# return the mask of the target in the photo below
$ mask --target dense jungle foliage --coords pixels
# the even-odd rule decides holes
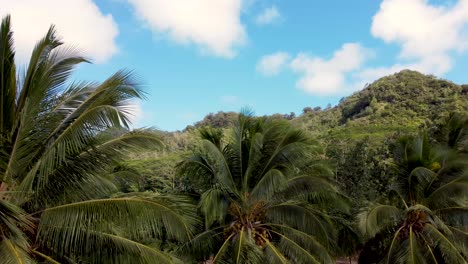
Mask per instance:
[[[69,81],[76,65],[89,62],[74,50],[63,45],[52,26],[34,48],[24,74],[20,74],[15,62],[14,37],[10,27],[10,17],[5,17],[0,26],[0,263],[347,263],[468,263],[468,86],[407,70],[380,79],[341,101],[336,107],[306,107],[298,117],[294,113],[256,116],[248,110],[212,113],[183,131],[171,132],[129,128],[130,103],[145,95],[130,71],[119,71],[100,83]]]

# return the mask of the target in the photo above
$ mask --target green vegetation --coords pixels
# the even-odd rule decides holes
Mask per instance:
[[[224,137],[222,131],[210,128],[201,130],[202,141],[199,150],[179,164],[179,174],[192,178],[199,195],[199,207],[204,219],[206,230],[194,237],[188,247],[188,251],[194,251],[197,260],[204,260],[211,257],[213,262],[244,263],[282,263],[292,260],[298,263],[332,263],[332,246],[335,237],[332,218],[329,214],[332,208],[336,211],[340,204],[341,198],[333,182],[333,175],[321,162],[319,146],[301,131],[293,128],[285,122],[265,119],[253,119],[242,112],[228,137]]]
[[[148,263],[155,259],[160,263],[173,263],[172,258],[158,249],[138,242],[150,238],[165,237],[182,241],[187,240],[193,233],[196,221],[192,207],[185,199],[135,193],[116,195],[117,188],[113,182],[112,167],[127,157],[127,153],[161,145],[161,139],[153,131],[145,130],[128,131],[128,118],[127,107],[130,99],[142,97],[142,93],[130,73],[123,71],[117,72],[102,83],[79,82],[66,86],[67,80],[75,66],[87,61],[70,49],[61,48],[61,44],[52,26],[43,39],[37,43],[24,76],[16,74],[12,34],[10,30],[10,18],[6,17],[2,22],[0,33],[0,171],[1,178],[0,193],[0,255],[2,263],[32,263],[37,261],[51,263],[71,262],[90,263],[114,262],[121,263]]]
[[[466,241],[467,237],[466,228],[468,221],[466,204],[468,177],[466,170],[467,156],[452,149],[448,149],[430,144],[427,135],[423,134],[416,137],[403,137],[398,140],[395,150],[395,163],[397,171],[395,182],[390,188],[386,199],[380,203],[373,203],[363,210],[358,216],[360,226],[364,235],[370,238],[378,237],[384,250],[375,252],[371,245],[365,246],[361,254],[361,262],[369,262],[373,260],[382,258],[385,263],[411,263],[417,262],[452,263],[466,263],[467,252]],[[456,138],[452,140],[461,140]]]
[[[0,257],[2,263],[331,263],[341,261],[365,263],[468,263],[468,87],[407,70],[379,79],[361,91],[341,100],[336,107],[319,108],[305,107],[302,114],[296,117],[295,113],[256,117],[246,111],[211,114],[185,130],[171,133],[146,129],[129,130],[128,104],[143,97],[143,92],[129,71],[119,71],[101,83],[70,82],[69,78],[76,66],[87,61],[72,49],[63,46],[52,27],[34,49],[24,74],[18,74],[9,16],[2,20],[0,31]]]

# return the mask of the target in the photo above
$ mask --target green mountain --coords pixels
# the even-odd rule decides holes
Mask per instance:
[[[387,135],[397,132],[407,133],[416,131],[420,126],[431,126],[434,122],[446,116],[451,112],[468,112],[468,85],[459,85],[449,81],[437,78],[431,75],[425,75],[415,71],[404,70],[393,75],[384,77],[372,83],[362,90],[348,97],[342,99],[337,106],[325,110],[305,108],[303,114],[292,120],[295,125],[299,126],[321,138],[336,139],[357,139],[368,137],[376,141],[384,139]]]
[[[433,127],[444,117],[448,116],[450,112],[468,112],[468,85],[461,85],[429,75],[425,75],[415,71],[405,70],[398,73],[379,79],[353,95],[342,99],[337,106],[324,109],[306,107],[301,115],[295,117],[294,113],[288,114],[276,114],[269,117],[289,120],[295,125],[316,136],[327,149],[327,153],[336,167],[337,178],[345,179],[350,178],[345,174],[362,175],[368,175],[369,179],[375,176],[389,158],[387,140],[395,133],[416,133],[420,127]],[[196,145],[197,135],[197,128],[208,126],[223,129],[229,129],[238,115],[233,112],[219,112],[209,114],[202,120],[188,127],[183,131],[163,133],[167,147],[164,152],[142,153],[134,157],[124,165],[139,171],[142,175],[139,185],[140,190],[171,191],[180,189],[175,180],[174,166]],[[349,172],[350,161],[357,164],[351,164],[353,168],[365,167],[369,171]],[[374,168],[375,172],[370,172],[370,168]]]

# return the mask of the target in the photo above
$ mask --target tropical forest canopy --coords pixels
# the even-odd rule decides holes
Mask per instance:
[[[70,76],[77,65],[88,62],[87,58],[62,43],[53,26],[36,44],[23,75],[15,61],[15,44],[9,16],[2,20],[0,32],[0,260],[5,263],[348,263],[468,263],[468,87],[410,70],[405,70],[379,79],[353,95],[342,99],[338,105],[325,108],[306,106],[298,117],[293,113],[257,116],[249,109],[232,112],[212,113],[182,131],[173,132],[130,128],[131,101],[144,98],[144,92],[131,71],[118,71],[101,82],[71,81]]]

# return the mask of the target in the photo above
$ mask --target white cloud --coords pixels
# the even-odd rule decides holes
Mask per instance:
[[[143,21],[156,33],[165,33],[175,42],[184,44],[193,43],[200,47],[203,52],[218,56],[230,58],[236,55],[235,48],[244,43],[246,39],[246,32],[240,20],[242,5],[242,0],[200,0],[196,1],[176,0],[127,0],[132,4],[139,19]]]
[[[432,5],[426,0],[384,0],[381,5],[380,9],[373,18],[371,30],[373,36],[381,39],[388,43],[394,43],[401,46],[400,59],[412,61],[405,66],[428,73],[443,74],[449,71],[452,66],[452,61],[451,56],[453,52],[464,52],[468,47],[468,38],[466,34],[468,22],[468,0],[459,0],[455,5],[449,6],[438,6]]]
[[[118,34],[118,28],[111,14],[103,14],[92,0],[76,0],[72,1],[54,0],[0,0],[0,17],[11,13],[12,26],[14,33],[15,46],[18,56],[19,63],[25,63],[29,57],[32,50],[37,41],[43,37],[51,24],[55,24],[59,35],[66,44],[74,46],[86,56],[98,63],[104,62],[117,52],[117,46],[115,40]]]
[[[277,52],[275,53],[263,56],[258,62],[256,67],[257,71],[265,75],[270,76],[278,74],[282,69],[288,61],[290,59],[290,55],[288,53],[284,52]]]
[[[342,45],[341,49],[334,52],[333,57],[328,60],[318,57],[312,57],[303,53],[297,55],[290,64],[290,66],[293,71],[302,75],[296,83],[297,87],[311,94],[328,95],[340,93],[349,88],[346,82],[346,74],[358,71],[366,60],[372,56],[371,52],[357,43],[346,43]]]
[[[374,37],[382,40],[387,44],[395,44],[400,47],[400,51],[393,65],[377,67],[365,67],[364,63],[373,54],[356,43],[344,44],[341,49],[335,52],[332,58],[327,60],[323,58],[300,54],[295,57],[289,65],[294,72],[301,74],[300,79],[296,82],[297,87],[313,94],[325,95],[334,94],[343,94],[362,89],[366,83],[370,83],[381,77],[406,69],[416,70],[428,74],[443,75],[451,70],[454,64],[456,55],[464,54],[468,49],[468,0],[451,1],[445,5],[431,5],[428,0],[383,0],[379,9],[372,21],[371,32]],[[273,74],[280,71],[273,67]],[[279,67],[283,65],[283,61]]]
[[[271,6],[271,7],[264,9],[256,18],[256,20],[255,20],[258,25],[265,25],[274,23],[274,22],[279,20],[281,17],[281,15],[276,6]]]

